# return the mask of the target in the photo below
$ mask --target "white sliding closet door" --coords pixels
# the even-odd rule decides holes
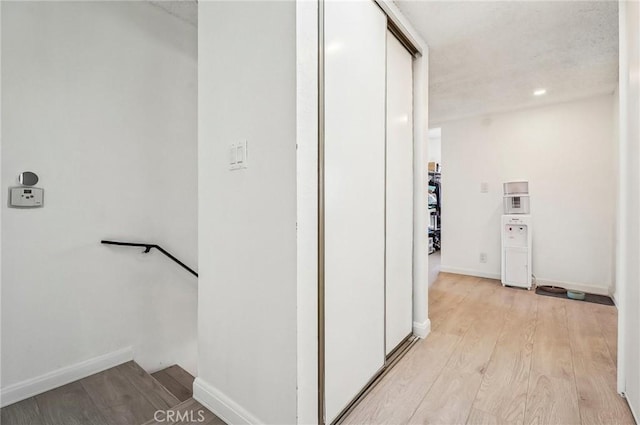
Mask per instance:
[[[391,32],[387,32],[387,65],[386,156],[387,160],[386,173],[386,292],[386,354],[390,353],[406,337],[412,333],[412,251],[413,229],[413,134],[412,105],[413,101],[412,56]]]
[[[324,78],[325,94],[325,275],[325,395],[326,423],[331,423],[383,365],[385,358],[384,333],[385,165],[385,74],[386,17],[373,1],[328,1],[324,5],[325,72]]]

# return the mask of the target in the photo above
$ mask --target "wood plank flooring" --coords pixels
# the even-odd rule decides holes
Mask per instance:
[[[220,425],[224,423],[212,413],[191,398],[193,377],[178,366],[173,366],[162,371],[163,379],[170,378],[170,388],[165,387],[134,362],[129,362],[8,406],[0,410],[2,425],[139,425],[148,422],[152,424],[157,411],[162,424],[186,424],[195,423]],[[171,392],[175,390],[177,394]]]
[[[178,365],[174,365],[154,373],[151,375],[166,388],[177,398],[182,402],[183,402],[191,398],[193,394],[192,389],[195,378],[179,366]]]
[[[533,291],[502,287],[498,281],[441,273],[429,292],[429,313],[433,330],[426,339],[415,344],[409,352],[344,420],[343,424],[441,424],[549,425],[588,424],[635,424],[627,404],[616,392],[617,310],[613,307],[536,295]]]
[[[226,425],[223,421],[195,400],[190,398],[169,411],[173,413],[168,413],[158,418],[158,420],[151,420],[143,425]],[[174,421],[170,419],[174,417]]]

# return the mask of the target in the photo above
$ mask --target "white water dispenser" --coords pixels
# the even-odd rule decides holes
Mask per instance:
[[[532,281],[531,259],[532,255],[532,227],[529,201],[528,182],[510,182],[504,184],[504,214],[501,221],[502,263],[501,283],[505,286],[516,286],[531,289]]]

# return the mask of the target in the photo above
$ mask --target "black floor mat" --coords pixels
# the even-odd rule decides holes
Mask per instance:
[[[613,306],[615,305],[613,301],[610,297],[601,295],[592,294],[586,293],[585,300],[581,301],[600,304]],[[559,293],[548,292],[538,287],[535,292],[539,295],[549,296],[554,297],[560,298],[569,299],[565,293]],[[582,300],[572,300],[575,301],[580,301]]]

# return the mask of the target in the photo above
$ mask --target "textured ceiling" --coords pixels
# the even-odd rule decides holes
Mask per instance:
[[[572,100],[599,94],[612,93],[617,85],[618,71],[618,1],[503,1],[495,2],[473,1],[461,2],[395,1],[429,46],[430,62],[430,93],[429,106],[430,122],[435,123],[468,116],[480,115]],[[538,88],[547,88],[547,95],[535,97],[531,93]]]
[[[147,0],[153,5],[161,8],[170,14],[194,26],[197,26],[197,0]]]

